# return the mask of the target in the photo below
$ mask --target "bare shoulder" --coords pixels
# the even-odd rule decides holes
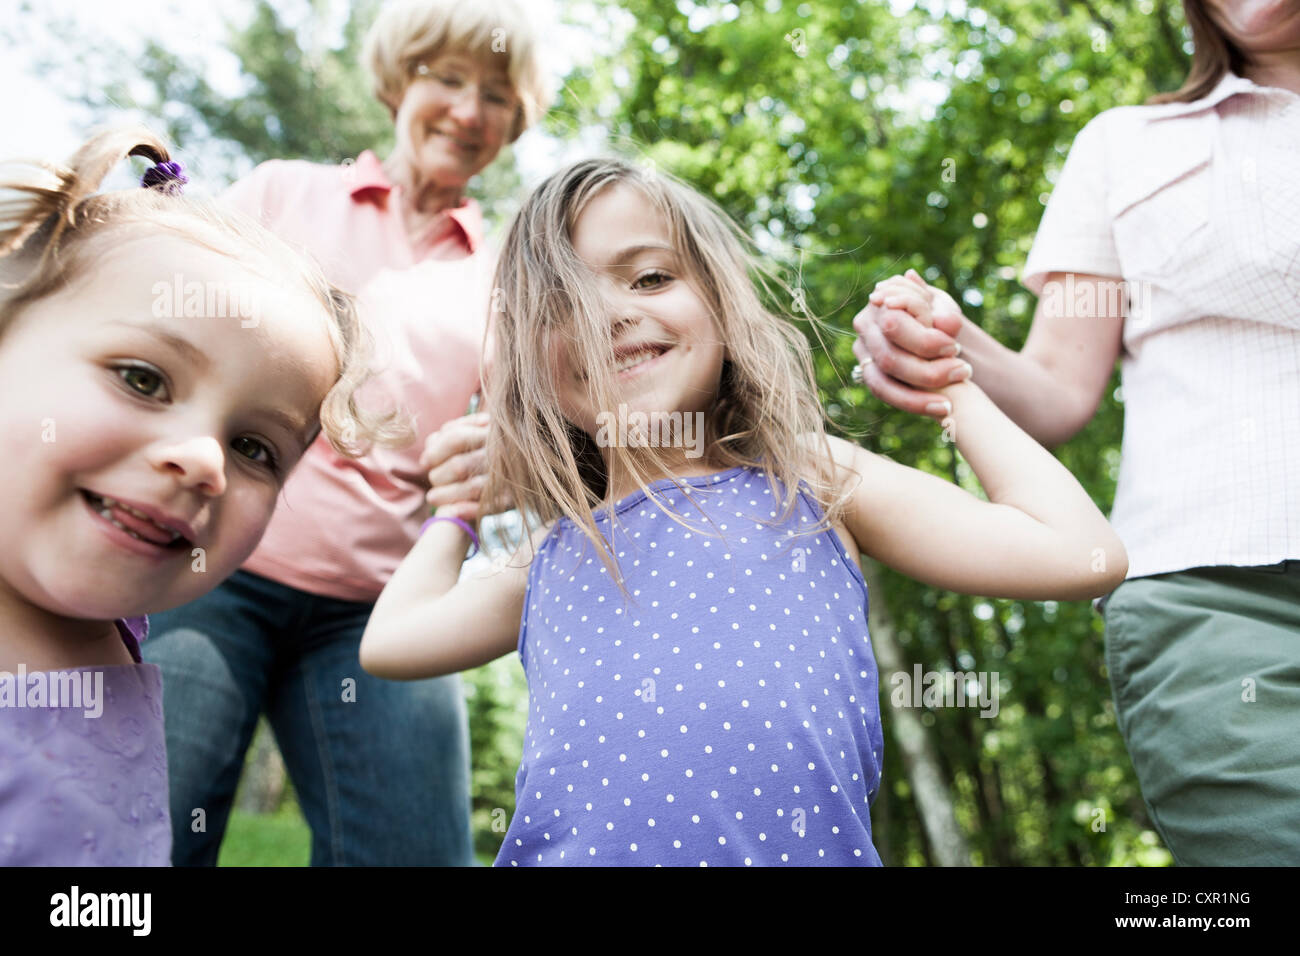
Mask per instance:
[[[491,581],[504,574],[520,585],[526,584],[532,563],[545,539],[554,527],[555,521],[550,521],[540,526],[530,529],[515,542],[494,550],[488,554],[491,559],[489,564],[480,566],[466,576],[468,580]]]
[[[550,534],[554,528],[558,519],[553,519],[540,525],[531,531],[529,535],[529,545],[533,554],[536,550]]]
[[[551,533],[558,519],[552,519],[530,530],[521,540],[511,556],[510,563],[515,566],[527,567],[535,556],[545,540]]]
[[[840,493],[850,492],[867,479],[869,473],[884,465],[888,465],[889,460],[871,452],[861,446],[843,438],[828,434],[823,437],[826,444],[822,445],[822,436],[807,434],[801,438],[810,455],[825,456],[828,452],[835,466],[836,490]],[[807,474],[814,474],[814,459],[810,459],[806,469]]]
[[[848,468],[855,468],[860,453],[866,451],[858,445],[838,436],[828,435],[827,441],[835,461],[840,466]]]
[[[857,446],[839,437],[825,433],[806,432],[799,436],[800,443],[804,449],[811,456],[825,456],[828,452],[837,465],[844,466],[850,466]],[[810,460],[809,464],[814,463]]]
[[[816,463],[829,455],[832,466],[832,487],[823,490],[828,499],[848,499],[841,517],[833,523],[834,530],[843,543],[846,551],[853,560],[860,560],[860,547],[853,526],[859,506],[858,492],[866,480],[864,470],[873,456],[860,446],[837,436],[808,434],[801,437],[809,454],[804,471],[806,478],[818,479]],[[821,500],[824,509],[829,505],[829,500]]]
[[[915,480],[920,473],[846,439],[828,435],[826,441],[835,466],[834,493],[844,498],[844,520],[849,530],[858,541],[876,536],[881,522],[888,520],[889,510],[880,506],[882,502],[897,500],[899,495],[913,492]]]

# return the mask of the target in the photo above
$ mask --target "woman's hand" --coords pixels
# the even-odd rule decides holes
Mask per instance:
[[[449,421],[428,437],[419,461],[420,467],[427,469],[430,488],[425,498],[440,516],[458,517],[472,523],[480,518],[480,497],[486,482],[486,455],[485,446],[489,425],[489,413],[481,412]]]
[[[913,269],[904,276],[894,276],[879,283],[869,298],[869,305],[855,317],[853,325],[859,335],[852,349],[862,365],[864,383],[875,396],[901,410],[943,420],[950,406],[939,390],[971,376],[971,366],[958,357],[962,347],[955,341],[964,319],[956,302],[945,293],[928,285]]]

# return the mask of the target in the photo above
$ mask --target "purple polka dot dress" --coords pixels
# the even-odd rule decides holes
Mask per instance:
[[[613,547],[631,602],[626,600],[579,528],[562,517],[539,547],[531,568],[518,644],[529,687],[529,709],[523,757],[516,779],[516,808],[495,865],[730,865],[881,865],[871,840],[870,807],[880,785],[882,742],[877,672],[866,624],[866,584],[833,529],[800,535],[824,514],[805,486],[788,522],[774,527],[780,508],[762,471],[739,467],[715,474],[653,483],[651,489],[692,527],[684,528],[639,491],[617,503],[613,539],[607,512],[597,512],[597,527]]]

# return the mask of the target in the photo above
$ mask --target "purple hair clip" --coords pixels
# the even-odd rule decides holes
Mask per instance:
[[[145,172],[140,183],[145,189],[157,186],[163,186],[168,193],[179,194],[183,185],[189,181],[185,175],[183,165],[177,161],[159,162]]]

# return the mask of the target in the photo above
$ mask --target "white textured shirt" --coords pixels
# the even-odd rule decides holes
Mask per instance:
[[[1123,329],[1122,382],[1125,416],[1121,467],[1111,521],[1130,554],[1129,578],[1206,566],[1252,566],[1300,558],[1300,96],[1228,74],[1208,96],[1196,102],[1117,108],[1098,115],[1078,134],[1054,190],[1025,268],[1024,285],[1040,295],[1049,272],[1115,276],[1129,299]],[[1079,289],[1054,290],[1084,307]]]

